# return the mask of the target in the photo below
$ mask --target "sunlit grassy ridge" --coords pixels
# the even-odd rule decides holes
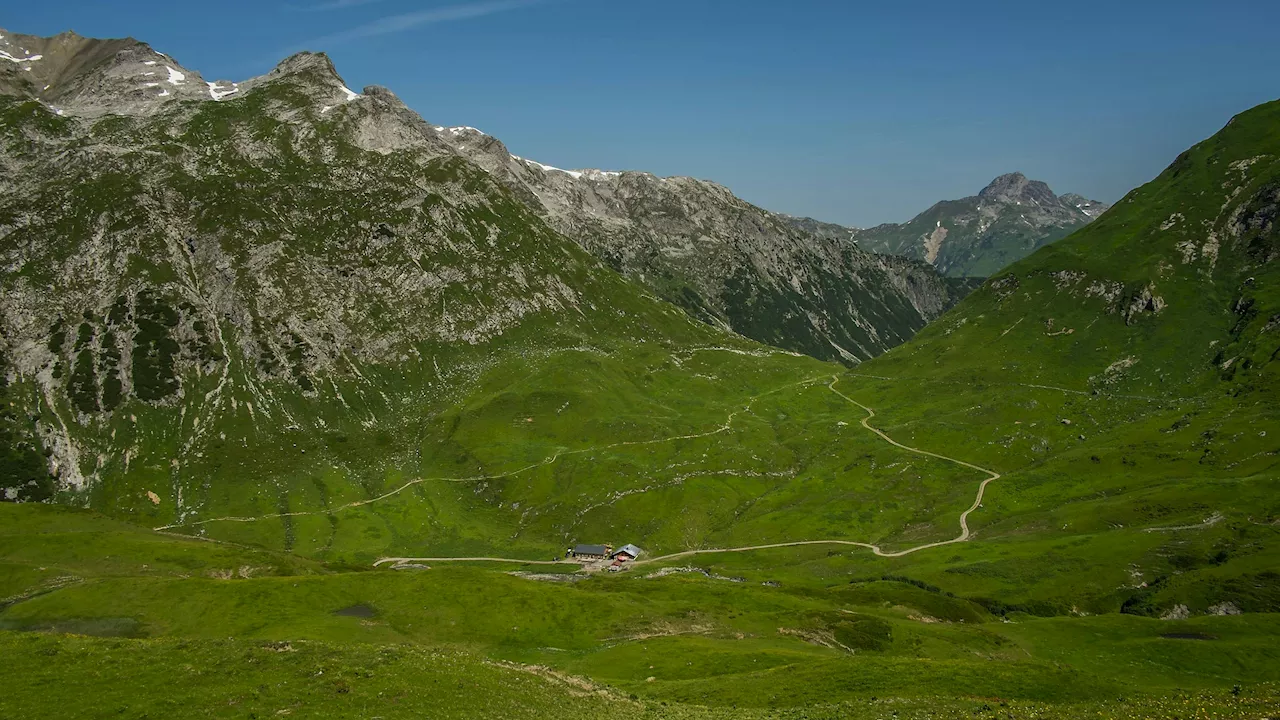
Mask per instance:
[[[869,379],[863,397],[883,408],[882,421],[890,432],[926,438],[1006,473],[978,520],[984,548],[957,548],[954,561],[921,571],[930,581],[951,588],[987,587],[998,595],[1074,605],[1094,612],[1117,609],[1161,615],[1183,603],[1196,613],[1226,604],[1264,613],[1277,610],[1276,537],[1280,505],[1277,466],[1280,419],[1276,411],[1277,299],[1275,202],[1280,173],[1280,103],[1270,103],[1237,116],[1221,133],[1187,151],[1155,181],[1133,192],[1097,222],[1005,271],[907,346],[862,368],[890,380]]]

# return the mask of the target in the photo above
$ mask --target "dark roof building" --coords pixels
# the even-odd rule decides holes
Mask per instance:
[[[574,556],[599,557],[606,557],[609,553],[609,549],[606,545],[580,544],[573,548]]]

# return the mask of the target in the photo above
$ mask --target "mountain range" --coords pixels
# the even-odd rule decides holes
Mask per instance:
[[[502,142],[474,128],[435,128],[442,138],[536,210],[553,227],[620,272],[699,319],[765,343],[818,357],[857,364],[901,343],[963,296],[970,286],[942,279],[924,262],[861,251],[856,244],[816,227],[804,227],[739,199],[722,185],[686,177],[661,178],[645,172],[561,169],[511,154]]]

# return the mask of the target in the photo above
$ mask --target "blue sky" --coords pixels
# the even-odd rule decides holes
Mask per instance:
[[[327,51],[350,86],[387,85],[432,123],[476,126],[502,139],[517,154],[564,168],[636,169],[713,179],[765,208],[861,226],[908,219],[937,200],[974,194],[999,173],[1019,170],[1055,188],[1112,202],[1155,175],[1183,149],[1218,130],[1235,113],[1280,96],[1279,1],[1241,0],[1082,3],[807,0],[649,0],[643,3],[602,0],[225,0],[217,3],[62,0],[9,7],[0,13],[0,28],[42,35],[73,29],[86,36],[140,38],[209,78],[241,79],[268,71],[281,57],[301,48]]]

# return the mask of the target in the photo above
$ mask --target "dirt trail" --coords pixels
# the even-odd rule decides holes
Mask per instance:
[[[393,497],[414,486],[428,482],[471,483],[509,478],[537,468],[553,464],[563,457],[623,447],[650,445],[710,437],[731,431],[733,422],[739,414],[750,411],[755,402],[761,398],[795,387],[807,386],[820,382],[822,378],[813,378],[779,387],[749,398],[745,405],[729,412],[724,423],[714,429],[702,432],[646,440],[624,441],[604,445],[573,449],[562,448],[541,461],[504,473],[463,477],[428,477],[416,478],[381,495],[369,499],[352,502],[329,509],[268,514],[257,516],[225,516],[192,521],[181,521],[152,529],[156,531],[165,531],[183,527],[193,527],[220,522],[250,523],[268,520],[308,516],[327,515],[370,505]],[[720,350],[720,348],[707,348],[711,350]]]
[[[396,565],[414,563],[439,562],[486,562],[515,563],[525,565],[581,565],[577,561],[567,560],[542,561],[487,557],[459,557],[437,558],[402,558],[386,557],[373,562],[375,567],[390,563]]]
[[[952,539],[924,544],[899,551],[887,552],[876,544],[846,540],[806,540],[728,548],[690,550],[636,561],[631,564],[635,566],[678,559],[697,555],[729,553],[814,545],[833,545],[865,548],[882,557],[900,557],[924,550],[968,541],[972,535],[967,523],[969,515],[980,507],[988,484],[1002,477],[999,473],[959,459],[909,446],[897,441],[869,423],[877,416],[874,410],[854,400],[835,388],[840,379],[834,375],[828,389],[848,402],[863,410],[867,415],[860,421],[863,427],[894,446],[909,452],[950,462],[988,475],[979,485],[973,504],[959,515],[960,534]],[[470,561],[479,561],[536,564],[561,564],[566,561],[529,561],[514,559],[486,558],[384,558],[375,562],[375,566],[392,563]]]
[[[1149,533],[1162,532],[1173,532],[1191,530],[1207,529],[1212,527],[1225,519],[1225,516],[1220,513],[1215,511],[1211,515],[1201,523],[1167,527],[1154,527],[1144,528],[1143,532]]]
[[[160,532],[183,527],[193,527],[218,522],[250,523],[266,520],[316,515],[325,515],[366,506],[395,496],[416,485],[427,482],[469,483],[507,478],[557,462],[561,457],[627,446],[638,446],[709,437],[729,432],[737,415],[750,411],[755,402],[763,397],[798,387],[806,387],[822,381],[819,377],[782,386],[749,398],[745,405],[729,412],[723,425],[707,431],[648,440],[626,441],[574,450],[561,449],[539,462],[508,472],[459,478],[439,477],[414,479],[382,495],[324,510],[278,513],[248,517],[220,517],[194,521],[183,521],[154,528]],[[807,540],[729,548],[690,550],[638,561],[633,565],[639,565],[705,554],[739,552],[810,545],[835,545],[865,548],[882,557],[900,557],[923,550],[968,541],[971,535],[967,522],[969,515],[980,507],[987,485],[1001,477],[999,473],[959,459],[902,444],[869,423],[876,415],[874,410],[858,402],[836,389],[840,376],[833,376],[827,389],[867,413],[860,423],[863,427],[892,445],[908,452],[953,463],[989,476],[979,484],[973,504],[959,516],[960,534],[953,539],[924,544],[900,551],[886,552],[876,544],[846,540]],[[541,561],[510,558],[478,557],[454,557],[450,558],[381,558],[374,565],[432,562],[492,562],[531,565],[552,565],[574,563],[565,560]],[[753,354],[727,348],[698,348],[693,351],[722,351]]]
[[[875,555],[883,557],[900,557],[923,550],[968,541],[972,534],[967,523],[968,516],[981,506],[987,485],[1001,477],[999,473],[958,459],[912,447],[898,442],[879,429],[871,425],[870,421],[876,417],[874,410],[856,401],[834,388],[840,379],[837,375],[828,386],[832,392],[864,411],[867,415],[860,421],[863,427],[894,446],[909,452],[950,462],[989,475],[979,485],[973,504],[959,516],[960,534],[953,539],[925,544],[899,551],[887,552],[875,544],[855,541],[837,540],[807,540],[731,548],[691,550],[637,561],[635,565],[673,560],[696,555],[737,552],[812,545],[834,545],[858,547],[871,550]]]

